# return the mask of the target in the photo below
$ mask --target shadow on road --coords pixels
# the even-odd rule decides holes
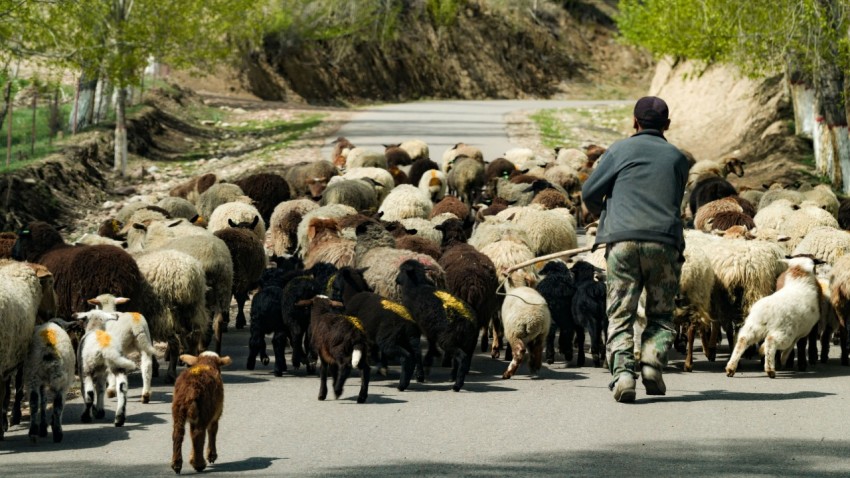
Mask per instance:
[[[703,390],[690,395],[652,398],[637,400],[637,403],[657,401],[672,402],[695,402],[711,400],[714,401],[743,401],[748,402],[797,400],[819,398],[835,395],[834,393],[830,393],[810,391],[804,391],[788,393],[738,392],[731,392],[724,390]]]
[[[374,477],[467,476],[652,476],[676,476],[705,477],[728,476],[788,476],[831,477],[848,476],[850,465],[846,458],[847,442],[808,440],[785,440],[771,437],[763,440],[743,439],[728,441],[699,439],[698,446],[690,446],[678,441],[623,443],[612,444],[602,449],[537,453],[532,452],[508,455],[491,464],[460,462],[436,462],[422,461],[325,469],[316,472],[313,476]]]
[[[283,459],[278,457],[252,457],[244,460],[229,462],[222,462],[210,465],[205,471],[210,472],[227,473],[244,472],[268,469],[275,460]]]

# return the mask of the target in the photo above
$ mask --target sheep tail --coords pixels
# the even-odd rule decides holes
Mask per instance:
[[[125,357],[116,349],[112,347],[103,347],[102,352],[103,356],[111,363],[112,367],[125,370],[126,371],[134,370],[136,368],[136,364],[131,360]]]
[[[355,348],[352,354],[352,367],[354,368],[358,368],[361,360],[363,356],[363,351],[359,348]]]

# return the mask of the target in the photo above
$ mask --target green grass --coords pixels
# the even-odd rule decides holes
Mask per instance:
[[[12,122],[11,162],[7,168],[6,164],[9,116],[5,119],[0,134],[0,172],[11,171],[19,168],[58,150],[57,139],[53,140],[52,145],[49,139],[49,110],[46,106],[36,108],[36,140],[33,148],[31,144],[32,140],[33,114],[31,107],[27,108],[19,107],[13,109]],[[71,109],[71,105],[60,105],[60,117],[62,124],[67,123],[67,119]],[[22,156],[27,159],[21,161]]]
[[[564,147],[578,148],[587,143],[592,143],[607,146],[615,141],[627,137],[630,133],[631,105],[620,105],[616,106],[606,106],[539,110],[529,117],[537,125],[542,142],[547,148]]]

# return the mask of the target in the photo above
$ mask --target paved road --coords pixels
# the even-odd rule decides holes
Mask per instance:
[[[606,386],[610,377],[603,369],[566,367],[562,362],[544,368],[540,378],[530,379],[524,366],[511,381],[498,378],[507,364],[478,354],[471,363],[473,371],[461,393],[450,392],[447,369],[435,369],[430,381],[399,393],[394,387],[397,369],[391,369],[391,378],[374,380],[366,405],[354,403],[359,378],[351,378],[341,399],[317,402],[318,378],[294,372],[275,379],[269,366],[250,372],[244,369],[248,337],[246,331],[233,331],[225,336],[225,351],[236,363],[224,373],[226,405],[219,435],[219,462],[206,471],[217,475],[290,476],[531,476],[849,476],[848,433],[844,416],[850,394],[850,369],[837,365],[837,358],[806,373],[780,372],[774,381],[765,376],[756,361],[743,361],[735,378],[726,378],[722,371],[729,350],[724,343],[717,363],[709,363],[698,355],[694,373],[681,373],[682,358],[675,354],[666,374],[668,396],[648,398],[639,384],[636,404],[616,404]],[[78,421],[83,408],[80,398],[68,403],[65,416],[65,442],[56,446],[49,439],[30,446],[24,427],[15,427],[0,444],[0,476],[170,476],[171,389],[156,379],[152,404],[139,404],[140,377],[132,374],[127,423],[124,428],[112,428],[114,401],[110,401],[106,421],[85,426]],[[497,117],[512,105],[497,101],[490,119],[475,115],[477,137],[502,137]],[[448,136],[463,138],[464,125],[440,125]],[[414,111],[431,103],[386,107]],[[186,462],[183,474],[194,473]],[[409,137],[407,130],[393,137]]]

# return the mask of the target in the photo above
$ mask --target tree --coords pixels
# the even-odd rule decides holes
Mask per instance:
[[[234,39],[252,39],[255,34],[250,25],[259,11],[254,0],[77,0],[64,2],[42,2],[32,16],[50,28],[52,44],[28,35],[28,41],[38,45],[40,50],[48,52],[52,60],[81,70],[86,77],[106,79],[116,88],[115,170],[126,176],[127,158],[126,111],[127,88],[140,84],[144,68],[151,57],[179,68],[191,67],[201,70],[229,56],[233,51],[232,43]]]
[[[845,85],[844,72],[850,68],[850,3],[846,0],[621,0],[618,24],[625,40],[645,47],[655,54],[713,62],[729,62],[737,65],[749,76],[760,76],[784,72],[791,85],[799,134],[811,135],[814,142],[817,171],[829,176],[834,186],[850,193],[850,141],[844,95]],[[811,125],[811,131],[806,130],[805,125]]]

